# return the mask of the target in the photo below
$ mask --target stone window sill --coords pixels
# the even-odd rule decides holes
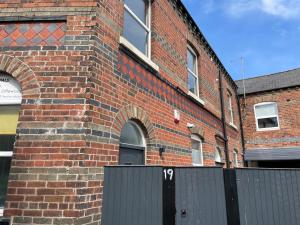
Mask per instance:
[[[205,102],[197,96],[191,92],[190,92],[187,94],[199,103],[203,105],[205,104]]]
[[[230,126],[235,129],[238,130],[237,126],[235,124],[231,123],[229,123]]]
[[[119,43],[123,46],[128,49],[142,60],[142,61],[148,65],[157,72],[159,72],[159,67],[145,55],[140,51],[125,38],[121,36],[120,35]]]

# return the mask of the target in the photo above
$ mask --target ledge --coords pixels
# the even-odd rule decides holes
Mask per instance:
[[[237,126],[235,124],[231,123],[229,123],[230,126],[236,130],[238,130]]]
[[[201,105],[205,105],[205,102],[197,96],[191,92],[188,92],[188,96],[189,96],[194,100],[201,104]]]
[[[259,132],[264,132],[273,131],[280,130],[280,127],[276,127],[272,128],[256,128],[256,131]]]
[[[157,72],[159,72],[159,67],[152,61],[134,46],[125,38],[121,36],[120,35],[119,44],[126,48],[134,54],[140,59],[154,70]]]
[[[0,16],[0,22],[18,22],[35,21],[65,21],[67,20],[67,16],[27,16],[29,17],[21,16]]]

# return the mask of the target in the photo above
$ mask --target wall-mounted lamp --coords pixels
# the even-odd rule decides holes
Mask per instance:
[[[162,153],[165,152],[165,147],[160,147],[159,150],[159,155],[162,156]]]
[[[187,123],[187,127],[190,128],[196,127],[195,126],[195,125],[191,123]]]

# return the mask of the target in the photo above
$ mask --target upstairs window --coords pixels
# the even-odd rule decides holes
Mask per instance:
[[[127,39],[133,46],[145,55],[150,58],[150,5],[149,0],[124,0],[124,6],[125,10],[124,17],[124,26],[123,37]]]
[[[279,120],[278,113],[277,104],[273,102],[267,102],[265,103],[260,103],[255,105],[254,107],[256,122],[256,127],[258,131],[269,130],[279,129]]]
[[[198,79],[197,56],[195,52],[193,51],[191,47],[188,47],[187,54],[187,60],[188,78],[188,88],[190,93],[198,97],[199,97]]]
[[[234,113],[232,105],[232,96],[231,92],[228,91],[227,93],[228,101],[228,109],[230,117],[230,124],[232,124],[233,126],[234,122]]]
[[[191,137],[192,145],[192,160],[193,166],[203,166],[203,158],[202,145],[202,141],[200,137],[196,135],[192,135]]]

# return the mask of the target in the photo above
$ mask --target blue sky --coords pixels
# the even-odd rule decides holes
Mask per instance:
[[[234,79],[241,79],[241,57],[244,57],[244,64],[245,78],[250,77],[263,75],[287,70],[300,67],[300,0],[182,0],[204,35],[222,62],[225,67]]]

